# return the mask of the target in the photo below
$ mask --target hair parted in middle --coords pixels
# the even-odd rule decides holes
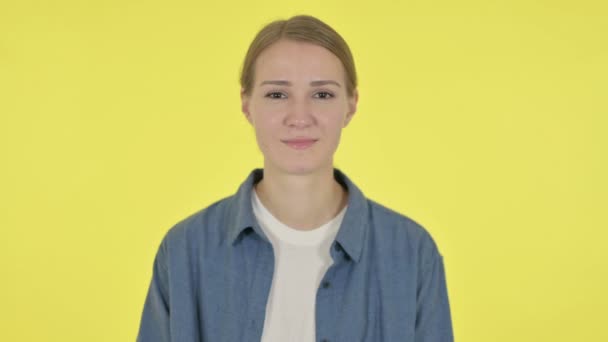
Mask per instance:
[[[249,47],[241,70],[240,81],[244,94],[250,95],[253,87],[255,63],[259,55],[268,47],[282,39],[311,43],[325,48],[334,54],[341,62],[345,70],[346,91],[348,96],[353,96],[355,90],[357,86],[357,78],[354,60],[349,47],[344,39],[332,28],[321,20],[309,15],[298,15],[285,20],[276,20],[266,25],[260,30],[251,43]]]

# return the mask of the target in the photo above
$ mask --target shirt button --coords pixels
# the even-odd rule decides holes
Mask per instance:
[[[330,287],[330,282],[328,281],[323,281],[321,285],[322,285],[322,288],[326,289]],[[324,339],[325,340],[321,340],[323,341],[321,342],[328,341]]]

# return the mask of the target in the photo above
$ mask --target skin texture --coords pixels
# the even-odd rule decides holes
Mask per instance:
[[[310,43],[287,40],[280,40],[263,51],[256,60],[254,85],[249,96],[241,90],[242,111],[255,130],[258,145],[264,156],[264,179],[257,184],[256,191],[262,202],[280,221],[296,229],[313,229],[332,219],[347,203],[347,194],[333,178],[333,156],[339,145],[342,129],[347,126],[355,113],[358,99],[357,90],[350,98],[346,93],[344,69],[339,59],[325,48]],[[308,149],[298,150],[286,145],[285,140],[298,137],[314,138],[316,142]]]

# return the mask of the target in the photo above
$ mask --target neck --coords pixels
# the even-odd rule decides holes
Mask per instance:
[[[277,219],[290,227],[300,230],[311,230],[319,227],[335,217],[344,207],[347,203],[348,194],[334,178],[332,165],[328,167],[306,175],[287,174],[270,167],[264,166],[264,178],[255,185],[255,190],[262,203]]]

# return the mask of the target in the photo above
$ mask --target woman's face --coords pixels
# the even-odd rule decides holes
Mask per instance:
[[[356,89],[352,97],[347,96],[344,69],[339,59],[323,47],[309,43],[281,40],[269,47],[258,56],[255,66],[255,81],[250,95],[241,94],[243,112],[248,120],[254,127],[258,144],[265,158],[264,168],[272,167],[281,172],[292,174],[304,174],[327,168],[333,167],[333,156],[339,143],[342,128],[346,126],[355,112],[358,98]]]

